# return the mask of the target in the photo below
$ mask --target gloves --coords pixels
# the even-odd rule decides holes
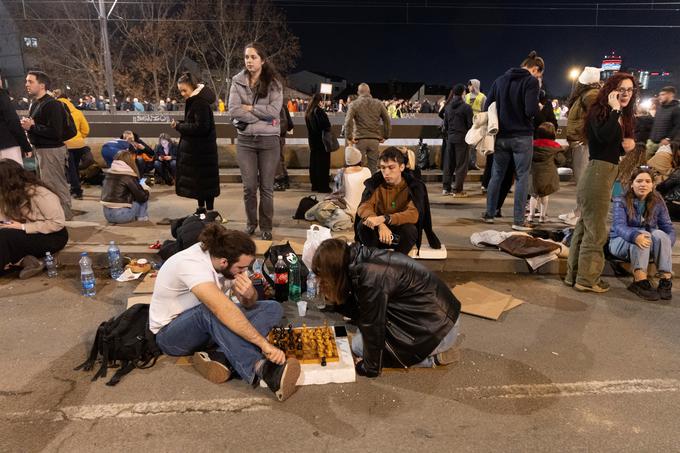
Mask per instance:
[[[374,378],[378,376],[380,374],[377,372],[370,372],[365,369],[364,362],[365,361],[361,360],[360,361],[356,363],[355,368],[356,373],[360,376],[368,377],[370,378]]]

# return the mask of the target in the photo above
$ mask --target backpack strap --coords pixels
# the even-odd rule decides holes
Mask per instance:
[[[74,370],[78,370],[91,371],[96,361],[100,346],[102,342],[103,335],[103,331],[106,323],[103,323],[98,327],[95,339],[91,348],[90,353],[86,361],[74,368]]]
[[[131,361],[124,361],[120,369],[116,371],[116,372],[112,377],[106,384],[108,386],[115,386],[121,379],[125,375],[131,372],[135,368],[135,364]]]

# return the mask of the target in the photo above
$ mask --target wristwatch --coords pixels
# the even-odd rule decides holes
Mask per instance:
[[[390,224],[391,222],[391,215],[387,214],[385,215],[383,215],[385,224]]]

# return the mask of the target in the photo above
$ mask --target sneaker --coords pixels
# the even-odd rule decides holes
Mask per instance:
[[[202,214],[206,214],[207,212],[206,208],[204,207],[198,207],[194,213],[194,215],[199,216]]]
[[[138,221],[142,221],[144,222],[149,221],[149,217],[147,216],[140,216],[142,217],[137,217],[136,220]]]
[[[493,216],[489,216],[485,211],[481,216],[481,220],[488,224],[493,224],[494,222],[494,218]]]
[[[653,288],[649,280],[645,278],[644,280],[636,281],[629,285],[628,290],[639,296],[641,298],[650,301],[654,301],[659,300],[660,296],[659,292]]]
[[[573,287],[578,291],[582,292],[586,292],[603,293],[609,291],[610,287],[608,283],[600,279],[597,283],[591,286],[582,285],[576,282]]]
[[[77,194],[72,194],[73,198],[79,200],[83,200],[83,194],[81,193]]]
[[[460,361],[461,353],[461,344],[465,337],[465,334],[459,334],[453,346],[447,350],[439,353],[434,356],[434,362],[436,366],[444,366],[456,363]]]
[[[244,231],[247,235],[251,236],[254,235],[256,228],[255,226],[248,226]]]
[[[296,358],[290,358],[282,365],[278,365],[267,360],[262,366],[261,377],[267,385],[270,390],[274,393],[279,401],[284,401],[297,391],[297,382],[301,371],[300,364]]]
[[[226,359],[223,354],[216,351],[212,352],[196,352],[193,356],[193,366],[202,376],[211,382],[218,384],[225,382],[230,378],[231,374],[229,368],[225,365]]]
[[[518,231],[524,232],[527,231],[532,231],[534,228],[532,224],[526,221],[521,224],[513,224],[512,227],[513,230]]]
[[[275,184],[274,182],[273,190],[276,191],[285,191],[286,189],[286,188],[282,183],[276,182]]]
[[[562,221],[572,220],[576,218],[579,218],[574,214],[573,210],[572,212],[565,214],[561,214],[557,217]]]
[[[495,213],[495,218],[502,218],[502,214],[501,209],[497,209]]]
[[[445,196],[451,195],[451,191],[444,189],[442,191],[442,195]]]
[[[571,277],[567,275],[564,279],[563,282],[566,286],[573,287],[574,287],[574,281]]]
[[[28,255],[23,258],[21,262],[22,270],[20,271],[19,278],[22,279],[27,279],[37,275],[41,273],[45,268],[44,261],[33,256]]]
[[[460,192],[456,192],[452,193],[452,196],[455,198],[467,198],[468,196],[468,194],[464,191]]]
[[[263,231],[261,234],[261,239],[267,241],[271,241],[272,239],[272,233],[267,231]]]
[[[487,192],[487,188],[485,186],[481,186],[481,190],[482,194],[486,194]]]
[[[660,298],[663,300],[672,300],[672,295],[671,291],[672,287],[672,282],[670,278],[663,278],[659,280],[658,289],[657,288]]]

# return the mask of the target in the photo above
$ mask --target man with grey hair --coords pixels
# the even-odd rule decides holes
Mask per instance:
[[[379,154],[379,144],[389,138],[391,127],[389,115],[383,103],[371,96],[369,84],[361,83],[358,88],[358,98],[350,104],[346,116],[344,126],[347,142],[356,146],[362,152],[362,161],[366,163],[372,174],[376,172]]]

